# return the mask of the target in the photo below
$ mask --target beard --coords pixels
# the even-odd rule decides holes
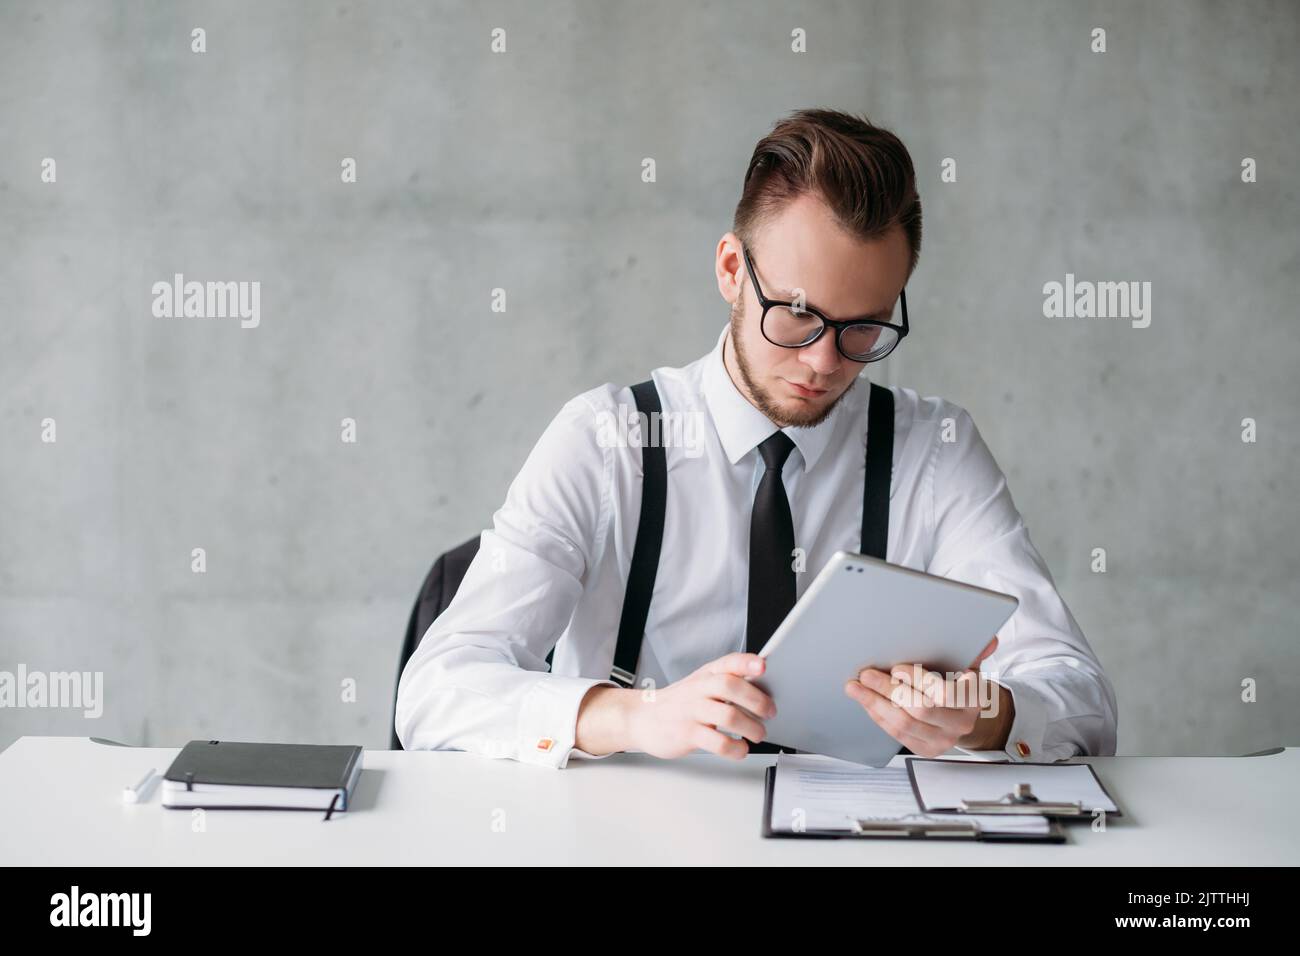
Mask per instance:
[[[815,427],[827,419],[835,408],[854,388],[857,380],[856,375],[840,395],[820,409],[793,410],[780,404],[769,391],[756,381],[741,341],[741,324],[744,317],[743,296],[738,296],[730,315],[730,340],[735,352],[736,363],[743,383],[751,399],[758,409],[779,427]]]

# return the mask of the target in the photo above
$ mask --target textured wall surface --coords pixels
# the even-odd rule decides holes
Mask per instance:
[[[1293,3],[582,3],[0,2],[0,670],[103,672],[103,716],[56,708],[0,710],[0,747],[25,734],[84,734],[169,746],[197,737],[387,744],[398,647],[413,596],[432,557],[486,525],[536,436],[567,398],[603,381],[628,382],[706,352],[727,316],[712,279],[714,244],[729,227],[748,153],[779,116],[805,105],[855,110],[896,131],[913,151],[926,213],[924,250],[909,289],[913,335],[873,376],[967,406],[1004,469],[1038,548],[1117,687],[1120,753],[1235,753],[1300,742],[1300,650],[1297,332],[1300,7]],[[152,284],[180,272],[193,279],[261,282],[260,322],[154,317]],[[1151,323],[1043,316],[1043,285],[1066,278],[1151,282]],[[358,182],[341,183],[342,158],[357,159]],[[356,419],[357,442],[340,441],[341,419]],[[507,312],[490,310],[492,289],[507,289]],[[507,52],[489,50],[494,27],[506,29]],[[641,181],[642,158],[656,159],[657,182]],[[808,53],[790,51],[794,29],[806,30]],[[193,28],[206,29],[206,53],[191,52]],[[1243,158],[1257,161],[1257,182],[1242,182]],[[956,159],[957,181],[940,181],[944,159]],[[206,572],[192,572],[192,549],[206,550]],[[1257,441],[1242,441],[1243,418],[1256,420]],[[1106,29],[1106,52],[1092,52],[1095,27]],[[1094,548],[1106,549],[1106,573],[1093,571]],[[57,181],[42,181],[44,159],[56,160]]]

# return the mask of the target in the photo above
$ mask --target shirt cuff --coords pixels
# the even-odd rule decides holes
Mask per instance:
[[[520,762],[558,769],[565,767],[572,753],[595,760],[596,756],[575,749],[577,716],[583,699],[591,688],[598,685],[619,686],[610,681],[548,674],[537,681],[527,693],[519,710],[517,726],[517,754]]]
[[[1004,750],[999,751],[959,749],[967,753],[992,759],[1005,759],[1009,756],[1013,762],[1027,762],[1046,763],[1064,759],[1074,754],[1074,747],[1066,746],[1063,754],[1061,746],[1050,746],[1047,740],[1048,706],[1041,693],[1033,687],[1031,681],[1017,678],[998,678],[995,682],[1006,688],[1011,694],[1015,712]]]

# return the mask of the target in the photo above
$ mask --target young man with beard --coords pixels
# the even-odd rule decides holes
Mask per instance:
[[[1112,687],[1032,543],[1002,474],[968,412],[947,400],[859,381],[866,367],[899,346],[907,332],[905,286],[919,259],[922,215],[911,157],[895,135],[860,118],[829,110],[803,110],[778,123],[753,151],[732,228],[716,245],[714,274],[731,316],[711,353],[681,368],[656,369],[651,390],[666,416],[699,416],[701,448],[686,449],[660,439],[665,476],[656,479],[650,450],[602,440],[599,426],[647,397],[607,384],[570,400],[547,428],[512,485],[451,605],[429,628],[400,681],[395,729],[406,749],[459,749],[562,768],[571,757],[637,750],[669,759],[701,749],[734,759],[767,748],[763,719],[774,713],[773,701],[748,679],[764,672],[758,652],[815,573],[839,550],[859,551],[868,510],[885,506],[883,557],[892,563],[1013,594],[1020,607],[968,671],[956,678],[983,691],[955,696],[944,678],[913,665],[869,670],[826,692],[850,695],[868,717],[916,755],[936,756],[953,748],[1031,762],[1115,752],[1116,706]],[[871,420],[893,431],[883,489],[865,488]],[[657,554],[639,560],[638,535],[655,532],[655,507],[642,511],[643,493],[665,496]],[[620,643],[630,630],[636,653],[620,662]]]

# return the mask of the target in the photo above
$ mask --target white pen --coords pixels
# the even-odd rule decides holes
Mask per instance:
[[[141,780],[133,787],[126,787],[123,791],[122,798],[124,803],[137,803],[145,792],[145,789],[152,779],[155,774],[155,768],[150,768]]]

